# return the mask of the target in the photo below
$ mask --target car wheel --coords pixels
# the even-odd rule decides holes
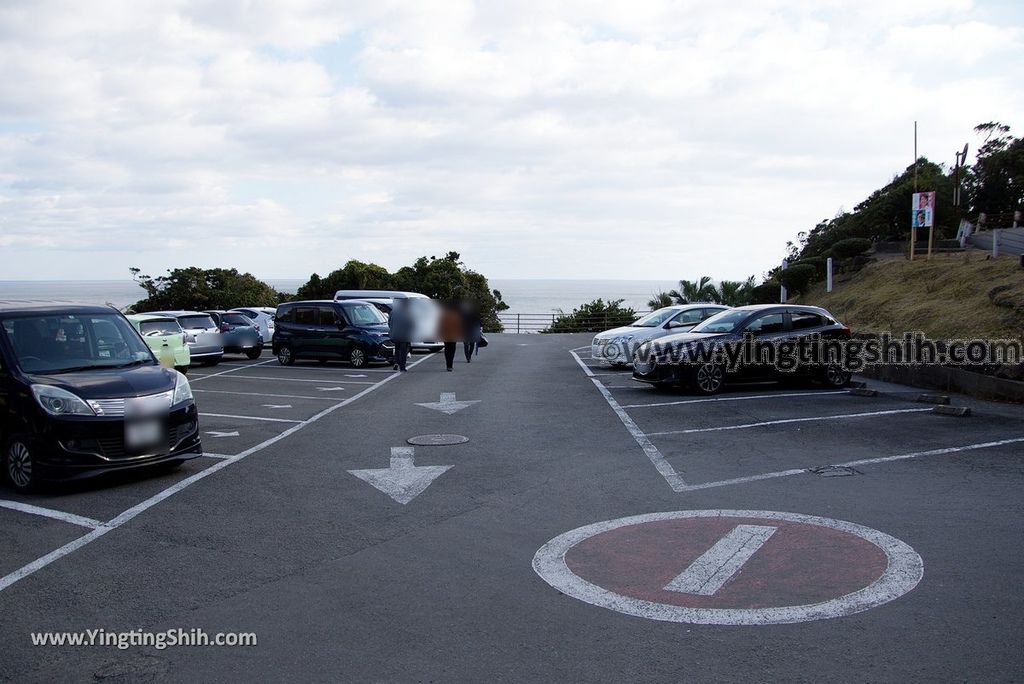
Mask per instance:
[[[263,350],[262,346],[254,349],[248,350],[246,353],[247,358],[251,360],[259,359],[262,354]]]
[[[19,491],[30,491],[34,487],[36,482],[33,472],[33,460],[30,448],[24,440],[15,438],[9,441],[5,451],[4,464],[4,472],[11,485]]]
[[[190,367],[191,366],[176,366],[175,369],[176,370],[186,376]]]
[[[724,383],[724,368],[720,365],[711,363],[707,363],[698,367],[694,375],[694,387],[700,394],[711,395],[720,391]]]
[[[351,352],[349,361],[352,367],[357,368],[361,368],[366,365],[367,361],[366,353],[362,348],[356,347]]]
[[[280,346],[277,356],[280,365],[289,366],[293,364],[295,360],[291,349],[287,346]]]
[[[822,374],[822,381],[826,386],[834,388],[840,388],[844,387],[850,382],[852,375],[849,371],[844,370],[841,366],[831,365],[826,368]]]

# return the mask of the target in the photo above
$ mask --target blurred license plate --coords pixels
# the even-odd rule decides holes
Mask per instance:
[[[161,422],[156,420],[146,420],[148,421],[127,422],[125,425],[125,442],[127,447],[132,448],[151,446],[163,442],[163,427]]]

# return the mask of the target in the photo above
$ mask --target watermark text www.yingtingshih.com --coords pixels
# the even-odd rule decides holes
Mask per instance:
[[[226,632],[210,633],[198,628],[185,629],[177,628],[159,631],[128,630],[116,631],[98,628],[78,631],[64,632],[31,632],[31,641],[34,647],[109,647],[125,650],[135,647],[149,647],[159,650],[181,647],[253,647],[257,645],[257,634],[250,632]]]
[[[1017,339],[984,339],[934,340],[918,332],[899,335],[885,334],[869,338],[846,338],[824,337],[816,333],[790,340],[783,336],[767,338],[748,335],[729,339],[715,338],[645,342],[626,349],[606,350],[608,360],[627,358],[647,363],[700,365],[711,363],[724,366],[728,370],[755,365],[770,365],[781,371],[794,371],[803,366],[816,365],[839,366],[851,372],[857,372],[869,366],[882,365],[932,365],[985,366],[1024,363],[1024,341]]]

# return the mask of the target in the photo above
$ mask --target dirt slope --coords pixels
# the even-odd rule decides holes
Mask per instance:
[[[947,339],[980,337],[997,338],[1024,338],[1024,270],[1019,263],[1019,257],[1003,257],[989,261],[981,250],[962,254],[934,256],[931,261],[917,260],[911,262],[899,257],[881,259],[864,267],[861,271],[837,276],[833,292],[826,295],[824,282],[817,284],[807,293],[793,301],[822,306],[831,311],[856,332],[889,332],[924,331],[929,337]]]

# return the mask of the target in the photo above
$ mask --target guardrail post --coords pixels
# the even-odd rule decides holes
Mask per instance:
[[[827,291],[829,293],[831,293],[833,289],[833,257],[828,257],[826,261]]]
[[[516,322],[517,334],[521,333],[520,318],[521,314],[518,313],[516,314],[517,318],[517,324]]]
[[[993,229],[992,255],[994,259],[999,256],[999,251],[1001,234],[1002,230],[1000,229]]]
[[[784,284],[780,284],[780,303],[786,303],[787,299],[787,290]],[[780,279],[780,283],[782,283],[782,279],[783,277],[782,272],[784,272],[788,266],[788,261],[784,258],[781,263]]]

